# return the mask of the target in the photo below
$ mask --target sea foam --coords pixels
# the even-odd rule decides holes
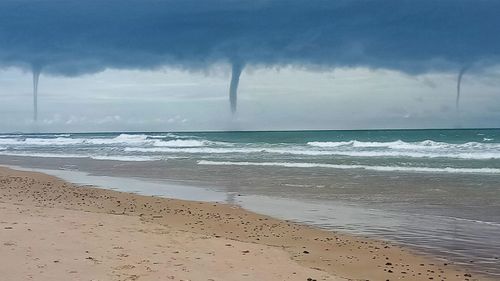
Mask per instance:
[[[449,167],[441,168],[419,167],[382,166],[356,165],[340,165],[334,164],[312,163],[277,162],[243,162],[221,161],[215,161],[202,160],[198,161],[198,165],[223,165],[246,166],[273,166],[295,168],[322,168],[345,169],[360,169],[378,171],[384,171],[388,172],[392,171],[409,172],[424,172],[447,173],[466,173],[489,174],[500,174],[500,169],[492,168],[453,168]]]
[[[161,141],[156,140],[153,145],[159,147],[201,147],[206,146],[211,144],[211,142],[204,140],[197,140],[181,139],[178,139],[174,140],[165,141],[161,140]]]

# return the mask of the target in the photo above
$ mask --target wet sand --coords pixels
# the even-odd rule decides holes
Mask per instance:
[[[17,171],[0,167],[0,250],[0,271],[6,280],[164,280],[258,280],[361,280],[489,280],[466,271],[457,266],[425,256],[419,255],[389,243],[326,231],[253,213],[231,205],[178,200],[132,194],[89,187],[79,187],[50,176],[38,173]]]

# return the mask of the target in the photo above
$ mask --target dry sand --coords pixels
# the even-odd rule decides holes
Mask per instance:
[[[396,280],[489,280],[464,271],[459,267],[429,257],[418,255],[389,243],[321,230],[253,213],[231,205],[186,201],[138,195],[87,187],[78,187],[51,176],[38,173],[17,171],[0,167],[0,280],[176,280]]]

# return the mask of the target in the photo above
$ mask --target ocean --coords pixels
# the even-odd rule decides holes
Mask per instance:
[[[100,160],[135,161],[150,161],[183,158],[196,160],[199,165],[274,166],[308,168],[355,169],[381,171],[394,171],[432,173],[449,173],[500,174],[500,130],[390,130],[368,131],[304,131],[282,132],[221,132],[199,133],[133,133],[61,134],[8,134],[0,135],[0,154],[18,156],[88,158]]]
[[[0,134],[0,164],[58,171],[56,175],[84,184],[97,184],[105,187],[107,182],[97,182],[94,176],[106,177],[113,188],[145,194],[178,197],[185,199],[222,201],[237,204],[254,211],[334,230],[384,239],[403,244],[416,250],[469,266],[477,271],[500,278],[500,129],[466,129],[462,130],[377,130],[353,131],[231,132],[99,133],[65,134]],[[110,178],[133,179],[112,182]]]

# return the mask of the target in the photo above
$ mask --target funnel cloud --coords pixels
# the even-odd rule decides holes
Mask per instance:
[[[232,114],[235,114],[237,110],[237,103],[238,87],[241,74],[244,67],[242,63],[233,63],[232,66],[231,82],[230,83],[229,93],[230,107]]]
[[[33,66],[32,72],[33,78],[33,120],[35,123],[38,119],[38,89],[39,79],[41,72],[41,67],[39,66]]]
[[[459,109],[461,93],[461,86],[463,77],[465,73],[469,68],[468,66],[465,66],[460,69],[457,79],[457,84],[456,103],[456,110],[458,116],[459,114]]]

